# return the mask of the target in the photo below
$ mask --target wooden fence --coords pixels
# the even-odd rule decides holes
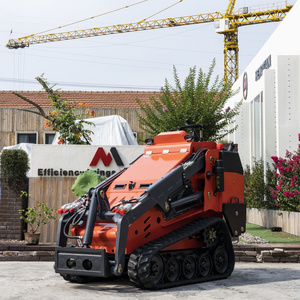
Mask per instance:
[[[35,207],[38,202],[44,203],[48,206],[54,206],[55,210],[59,209],[63,204],[73,202],[77,197],[72,193],[71,188],[77,177],[33,177],[29,179],[29,195],[28,207]],[[57,220],[41,227],[39,231],[41,232],[40,242],[44,243],[47,242],[55,242],[57,233],[57,226],[59,219],[59,215],[57,215]]]
[[[300,212],[289,212],[285,211],[271,210],[261,209],[261,210],[253,208],[247,208],[247,222],[258,225],[268,228],[277,227],[282,227],[282,230],[285,232],[300,236]]]

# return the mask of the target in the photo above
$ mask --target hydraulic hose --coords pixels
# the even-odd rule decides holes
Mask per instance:
[[[67,231],[69,230],[70,223],[73,226],[75,226],[81,221],[85,214],[87,209],[87,206],[84,206],[84,207],[80,209],[71,216],[70,217],[67,221],[64,227],[63,232],[65,236],[66,237],[72,239],[82,239],[82,236],[75,236],[69,235]]]
[[[195,155],[193,159],[193,162],[195,162],[203,152],[205,152],[209,149],[203,148],[199,150],[198,150]]]

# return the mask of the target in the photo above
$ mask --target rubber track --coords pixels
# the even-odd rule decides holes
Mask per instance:
[[[130,256],[128,264],[128,275],[131,281],[140,288],[149,289],[161,289],[190,284],[222,279],[226,278],[231,275],[234,267],[234,253],[230,236],[225,222],[219,218],[206,218],[196,220],[172,232],[138,248]],[[206,228],[213,225],[218,228],[218,240],[215,246],[209,250],[212,252],[217,246],[221,245],[226,248],[228,256],[228,267],[225,273],[221,274],[214,274],[208,277],[199,277],[188,280],[187,279],[183,279],[172,282],[163,282],[156,285],[153,283],[149,277],[150,263],[153,256],[160,251],[168,246],[173,244],[185,238],[202,231]]]

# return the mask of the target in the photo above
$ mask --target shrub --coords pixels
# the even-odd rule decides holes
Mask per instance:
[[[276,202],[272,196],[272,192],[275,188],[276,180],[274,176],[274,167],[272,170],[269,164],[267,164],[266,177],[266,183],[264,177],[264,165],[263,160],[254,160],[254,165],[251,172],[249,164],[247,165],[244,173],[244,194],[245,202],[249,208],[268,209],[277,209]]]
[[[276,202],[278,209],[287,211],[291,211],[300,212],[300,166],[299,162],[300,158],[300,148],[294,153],[287,151],[286,152],[285,158],[274,156],[272,158],[278,171],[273,174],[277,181],[277,183],[272,193],[273,198]]]
[[[1,179],[14,189],[16,189],[27,182],[27,178],[26,174],[29,169],[29,161],[27,153],[23,150],[20,149],[16,150],[12,150],[4,149],[1,155]]]

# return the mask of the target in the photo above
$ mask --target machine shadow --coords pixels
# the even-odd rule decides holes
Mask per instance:
[[[290,281],[293,280],[300,280],[300,270],[293,270],[286,268],[272,268],[266,269],[262,267],[257,268],[241,268],[234,270],[233,274],[229,278],[221,280],[207,282],[188,285],[180,286],[172,288],[160,290],[143,290],[138,288],[132,284],[126,275],[119,278],[114,277],[101,279],[94,282],[82,284],[74,283],[74,289],[83,290],[90,290],[104,292],[114,293],[119,295],[133,293],[138,295],[148,293],[163,293],[169,291],[190,291],[212,290],[220,288],[226,288],[253,285],[261,285],[269,283]],[[283,275],[288,272],[289,276]]]

